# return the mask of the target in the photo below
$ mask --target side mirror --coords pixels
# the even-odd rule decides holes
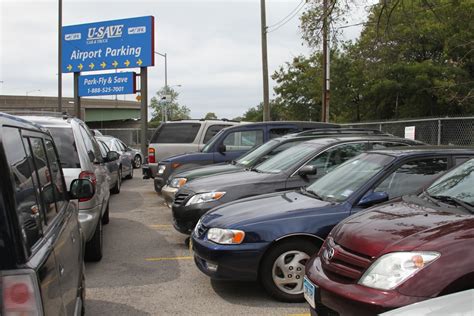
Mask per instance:
[[[366,194],[359,202],[357,206],[362,207],[369,207],[389,200],[389,195],[385,192],[372,192],[367,194]]]
[[[115,161],[119,159],[120,157],[120,155],[115,151],[110,151],[107,153],[106,160],[108,162]]]
[[[72,181],[70,188],[70,198],[73,199],[90,199],[94,196],[95,192],[95,189],[91,181],[87,179],[76,179]]]
[[[218,150],[219,154],[220,152],[221,154],[226,152],[226,145],[222,144],[220,145],[219,145]]]
[[[305,165],[298,171],[298,175],[304,177],[310,175],[316,175],[317,173],[317,167],[315,166],[309,165]]]

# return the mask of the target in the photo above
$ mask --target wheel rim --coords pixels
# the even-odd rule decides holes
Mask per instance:
[[[141,158],[140,156],[136,156],[134,160],[135,167],[138,168],[141,166]]]
[[[282,254],[275,260],[272,271],[272,276],[274,284],[276,285],[278,289],[285,293],[295,295],[303,293],[303,280],[305,272],[305,265],[309,258],[309,255],[301,251],[293,250],[294,251],[289,251]]]

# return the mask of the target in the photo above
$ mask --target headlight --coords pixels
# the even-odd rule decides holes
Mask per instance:
[[[419,271],[438,258],[440,254],[436,252],[397,252],[384,255],[375,261],[364,274],[358,283],[365,286],[385,290],[389,290],[395,288]]]
[[[194,204],[204,203],[207,202],[216,201],[223,197],[225,194],[225,192],[210,192],[208,193],[203,193],[194,195],[186,204],[186,206],[188,206]]]
[[[240,244],[243,242],[245,235],[245,231],[226,229],[214,228],[210,228],[207,234],[207,237],[209,240],[219,244]]]
[[[187,180],[186,178],[174,178],[170,181],[170,185],[169,186],[173,188],[180,188],[186,184]]]
[[[161,175],[162,174],[163,174],[166,168],[166,166],[164,165],[160,165],[159,164],[157,173]]]

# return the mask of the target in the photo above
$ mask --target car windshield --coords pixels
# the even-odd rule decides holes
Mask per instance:
[[[394,160],[394,157],[380,154],[370,154],[364,153],[344,163],[319,179],[307,188],[307,191],[315,194],[324,200],[338,202],[344,202],[352,193],[356,191],[368,181]]]
[[[247,167],[253,164],[260,159],[266,154],[279,144],[282,142],[275,140],[271,140],[261,145],[250,152],[246,154],[237,160],[236,159],[236,164],[243,167]]]
[[[213,146],[213,144],[217,142],[220,137],[220,136],[224,131],[225,130],[221,130],[208,141],[203,148],[202,151],[203,152],[207,153],[211,151],[211,149]]]
[[[283,171],[287,171],[291,167],[298,163],[307,159],[309,155],[315,152],[319,147],[314,146],[306,144],[301,144],[290,148],[282,152],[267,160],[254,169],[259,172],[268,173],[279,173]]]
[[[460,200],[472,206],[474,205],[474,193],[473,189],[474,185],[474,158],[465,163],[441,177],[426,190],[429,195],[433,197],[448,197]]]

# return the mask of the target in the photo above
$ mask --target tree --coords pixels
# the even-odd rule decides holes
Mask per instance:
[[[213,112],[209,112],[205,115],[204,119],[207,120],[213,120],[217,119],[217,117],[215,113]]]
[[[166,110],[168,115],[168,120],[190,119],[190,109],[184,105],[180,105],[177,100],[178,100],[179,93],[169,87],[164,87],[157,92],[155,96],[151,100],[150,105],[153,111],[152,118],[150,122],[150,126],[153,127],[157,126],[164,120],[163,115]],[[164,100],[165,96],[170,96],[170,100]]]

